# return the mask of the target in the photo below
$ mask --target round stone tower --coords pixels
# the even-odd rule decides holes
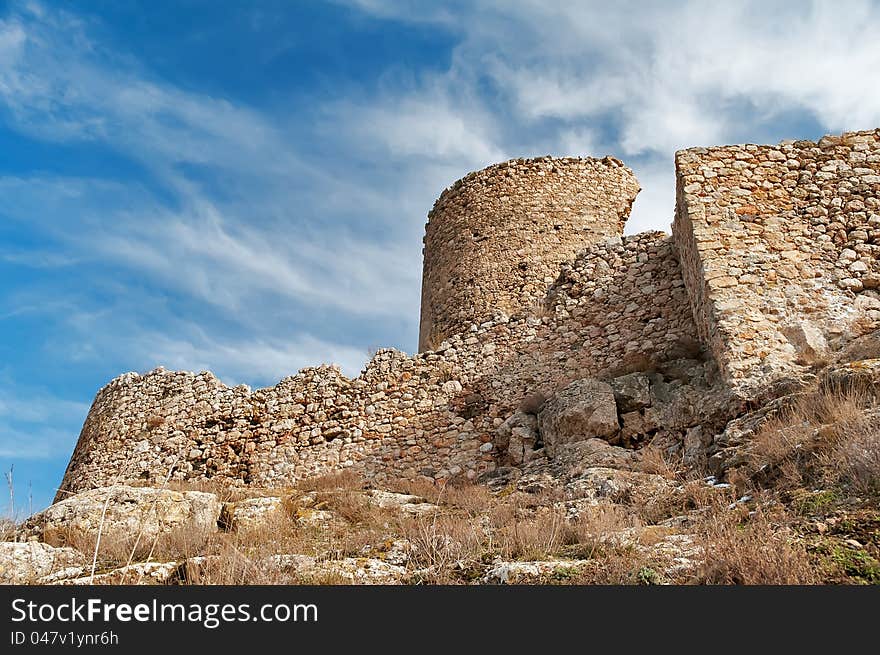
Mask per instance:
[[[488,320],[497,310],[512,315],[534,309],[558,275],[561,262],[573,259],[577,252],[608,237],[620,235],[640,186],[632,171],[615,158],[543,158],[510,160],[467,175],[442,193],[429,214],[424,243],[419,351],[432,350],[448,337],[468,329],[471,324]]]

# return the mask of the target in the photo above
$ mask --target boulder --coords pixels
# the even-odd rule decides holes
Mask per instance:
[[[538,417],[541,435],[548,455],[553,457],[560,445],[595,438],[611,439],[616,436],[620,428],[618,420],[614,391],[609,384],[593,379],[588,378],[573,382],[556,394],[554,398],[548,401]]]
[[[0,584],[24,584],[38,582],[40,578],[51,575],[63,569],[82,566],[86,565],[86,557],[78,551],[72,548],[56,548],[44,543],[30,541],[28,542],[0,542]]]
[[[580,442],[562,445],[558,447],[554,461],[559,467],[559,474],[563,477],[577,476],[587,468],[596,467],[614,468],[631,471],[638,461],[638,455],[637,451],[612,445],[605,440],[593,438]]]
[[[424,514],[438,510],[438,506],[425,502],[423,498],[414,495],[391,492],[379,490],[372,490],[366,493],[369,501],[379,507],[385,509],[395,509],[407,513],[415,515]]]
[[[148,543],[158,535],[180,528],[195,532],[213,532],[217,530],[222,506],[217,496],[211,493],[190,491],[180,492],[164,489],[116,485],[86,491],[67,498],[32,516],[25,523],[24,529],[27,534],[45,541],[64,537],[72,532],[96,535],[100,529],[102,538],[134,540],[139,539],[141,543]]]
[[[702,426],[695,426],[687,429],[683,442],[684,449],[683,458],[683,462],[688,465],[693,465],[701,461],[707,454],[707,450],[713,441],[713,435],[708,431],[703,429]]]
[[[283,514],[283,500],[279,497],[256,497],[234,502],[224,503],[221,518],[221,524],[228,530],[250,530],[257,529],[279,519]]]
[[[622,413],[634,412],[651,405],[652,401],[650,378],[644,373],[632,373],[613,379],[610,383],[618,409]]]
[[[615,502],[630,498],[650,498],[668,492],[671,487],[670,481],[659,475],[646,473],[601,467],[592,467],[583,471],[581,475],[566,484],[567,496],[571,498],[585,498],[593,500],[608,500]]]

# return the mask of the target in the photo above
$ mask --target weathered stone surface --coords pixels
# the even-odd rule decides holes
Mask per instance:
[[[513,464],[521,464],[529,461],[533,458],[539,438],[537,415],[521,412],[516,412],[501,424],[498,428],[495,443],[499,448],[507,450],[508,457]],[[545,403],[541,403],[542,408]]]
[[[558,447],[563,444],[599,437],[604,438],[614,437],[620,429],[613,389],[606,383],[592,379],[582,379],[570,384],[547,403],[539,416],[540,431],[548,454],[554,455]]]
[[[373,490],[368,492],[368,497],[371,502],[382,508],[388,509],[389,508],[397,509],[407,513],[417,515],[439,510],[435,504],[425,502],[423,498],[414,495],[397,493],[379,490]]]
[[[799,322],[783,326],[782,332],[795,349],[800,363],[811,364],[824,361],[828,354],[828,344],[822,332],[814,325],[805,321]]]
[[[689,149],[676,153],[678,194],[673,233],[681,257],[683,277],[695,314],[697,331],[733,387],[746,398],[778,379],[798,374],[800,367],[822,360],[823,342],[833,351],[880,318],[857,298],[874,284],[878,269],[877,220],[880,210],[875,186],[864,181],[880,172],[880,129],[824,138],[818,144],[808,141],[783,142],[777,145],[739,145]]]
[[[566,489],[571,497],[598,500],[604,499],[617,501],[639,493],[643,498],[649,498],[670,489],[671,482],[660,475],[600,467],[592,467],[586,469],[577,477],[566,484]]]
[[[222,505],[215,494],[194,491],[180,492],[163,489],[119,485],[90,490],[62,500],[28,519],[25,524],[25,531],[42,539],[58,536],[63,537],[71,531],[97,535],[99,528],[103,537],[109,538],[140,539],[142,543],[147,543],[161,533],[181,529],[207,533],[216,531]]]
[[[45,577],[64,569],[84,565],[86,561],[85,556],[77,550],[70,548],[55,548],[44,543],[30,541],[26,542],[0,542],[0,584],[23,584],[34,583]]]
[[[244,499],[239,501],[224,503],[221,515],[220,523],[227,529],[242,530],[250,530],[259,529],[283,517],[283,498],[271,496]]]
[[[570,473],[593,467],[615,468],[629,471],[638,461],[639,453],[633,450],[611,445],[606,440],[594,438],[578,442],[560,445],[555,454],[554,463],[558,470]]]
[[[633,373],[613,379],[610,383],[619,412],[624,413],[635,412],[652,404],[651,385],[649,376],[643,373]]]
[[[693,465],[704,459],[707,455],[707,450],[713,441],[713,436],[709,431],[698,425],[688,428],[686,432],[683,445],[684,447],[683,462],[688,465]]]
[[[142,562],[120,567],[107,572],[97,573],[93,577],[89,574],[76,577],[62,577],[51,581],[45,580],[41,582],[59,585],[134,585],[165,584],[169,582],[176,573],[179,566],[178,562]]]

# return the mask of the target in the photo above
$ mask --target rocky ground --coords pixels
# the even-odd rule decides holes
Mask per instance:
[[[685,377],[666,370],[622,375],[610,381],[579,380],[552,398],[530,397],[497,430],[496,443],[508,452],[503,465],[473,482],[451,480],[442,486],[418,479],[384,483],[381,489],[349,472],[302,481],[295,488],[265,489],[170,482],[160,488],[120,484],[78,493],[18,523],[7,521],[0,536],[0,582],[50,584],[264,584],[270,583],[466,584],[725,584],[880,583],[880,360],[869,357],[880,349],[873,335],[801,379],[781,385],[760,402],[741,408],[732,421],[718,419],[731,403],[708,387],[698,364]]]

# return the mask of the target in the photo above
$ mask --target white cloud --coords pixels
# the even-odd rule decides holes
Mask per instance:
[[[649,230],[660,230],[670,233],[675,210],[675,185],[674,166],[671,161],[653,159],[640,162],[632,166],[642,188],[636,199],[624,233],[633,234]]]
[[[356,135],[364,142],[377,142],[385,147],[387,155],[395,158],[412,157],[429,160],[458,161],[477,166],[503,160],[506,155],[495,145],[487,118],[480,109],[446,96],[442,91],[418,91],[410,95],[382,99],[379,103],[358,110],[350,108],[339,115],[341,126],[354,126]]]
[[[865,128],[880,124],[880,87],[872,83],[880,64],[880,40],[875,38],[880,24],[880,7],[868,1],[766,3],[757,1],[721,4],[691,1],[670,3],[607,2],[481,2],[461,7],[460,27],[464,35],[456,61],[455,77],[463,80],[462,69],[485,70],[514,101],[520,120],[552,117],[573,120],[593,120],[607,113],[622,121],[627,151],[637,153],[649,148],[667,154],[669,148],[684,144],[712,145],[702,140],[722,138],[742,131],[742,108],[730,106],[738,100],[750,103],[763,119],[779,111],[808,110],[830,130]],[[423,20],[409,3],[378,3],[378,16],[394,15],[398,19]],[[374,3],[360,3],[366,11]]]
[[[564,130],[559,133],[557,151],[555,154],[562,156],[589,157],[604,156],[600,143],[600,137],[595,129],[584,127],[577,127]]]
[[[26,391],[12,391],[8,388],[0,391],[0,418],[10,419],[30,423],[45,423],[55,420],[82,419],[88,411],[88,404],[58,398],[46,392]],[[13,390],[15,385],[9,385]]]

